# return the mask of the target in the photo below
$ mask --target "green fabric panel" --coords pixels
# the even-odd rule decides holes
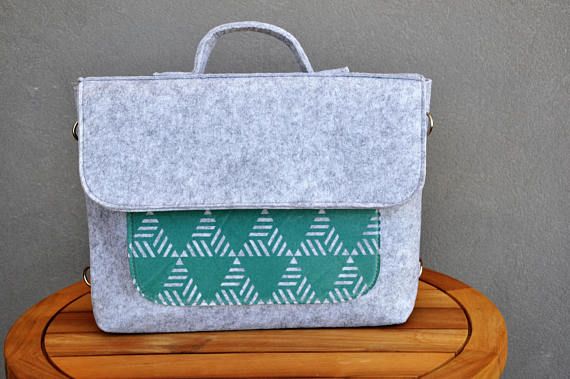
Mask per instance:
[[[348,210],[230,210],[127,213],[129,259],[132,279],[137,289],[145,298],[160,304],[179,306],[196,306],[259,304],[303,304],[344,302],[361,296],[374,286],[378,276],[380,265],[380,213],[374,209],[352,209]]]

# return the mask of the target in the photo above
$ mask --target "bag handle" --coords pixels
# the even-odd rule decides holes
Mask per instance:
[[[312,73],[314,71],[310,62],[306,54],[298,41],[292,34],[281,28],[271,24],[252,21],[246,21],[242,22],[237,22],[222,24],[210,30],[201,40],[197,48],[194,64],[193,74],[203,74],[210,55],[218,39],[225,34],[240,31],[253,31],[263,33],[274,37],[285,43],[293,53],[298,64],[303,72]]]

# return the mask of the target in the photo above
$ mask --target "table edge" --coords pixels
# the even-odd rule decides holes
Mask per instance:
[[[468,339],[463,347],[454,358],[424,375],[423,378],[433,379],[438,378],[488,378],[492,377],[499,378],[506,365],[508,353],[508,334],[504,318],[494,303],[479,291],[458,280],[447,275],[431,270],[424,269],[421,280],[443,291],[455,300],[463,309],[468,318],[470,326]]]
[[[89,288],[82,282],[78,282],[62,289],[48,296],[31,307],[17,319],[8,332],[5,339],[4,346],[5,374],[7,378],[25,378],[29,377],[58,378],[69,376],[55,366],[45,351],[44,342],[44,337],[47,327],[53,318],[66,306],[89,292]],[[15,339],[20,343],[11,343]]]
[[[508,341],[506,325],[503,317],[497,307],[482,293],[454,278],[429,269],[424,269],[420,280],[437,288],[452,297],[463,309],[470,324],[470,333],[463,347],[453,358],[426,374],[424,378],[459,378],[467,376],[476,378],[499,377],[505,367],[508,353]],[[58,378],[67,375],[54,364],[46,353],[44,345],[44,336],[49,323],[64,307],[88,293],[89,289],[81,281],[60,290],[44,299],[30,308],[12,325],[5,339],[4,348],[6,378],[20,378],[31,377]],[[14,339],[19,340],[18,344],[12,343]]]

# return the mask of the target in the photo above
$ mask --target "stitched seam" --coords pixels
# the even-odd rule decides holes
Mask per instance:
[[[146,80],[150,81],[157,80],[202,80],[225,79],[238,79],[261,78],[288,78],[311,77],[331,77],[354,78],[390,80],[401,80],[416,81],[423,82],[425,78],[418,78],[399,76],[382,76],[382,74],[353,73],[337,74],[301,73],[279,74],[243,74],[239,75],[215,74],[193,74],[189,73],[184,75],[176,76],[171,77],[167,75],[145,76],[121,77],[89,77],[80,79],[83,81],[142,81]]]
[[[376,208],[376,214],[378,218],[377,223],[378,230],[379,232],[377,238],[378,247],[377,252],[377,259],[375,263],[374,279],[367,290],[362,293],[354,298],[350,299],[349,302],[359,299],[365,295],[373,289],[377,283],[379,276],[381,261],[380,250],[381,252],[380,243],[380,238],[381,234],[380,229],[380,219],[381,215],[380,211]]]
[[[131,280],[130,279],[131,284],[135,287],[136,291],[145,299],[153,303],[158,305],[165,306],[164,304],[159,303],[154,299],[146,295],[144,291],[140,287],[138,283],[139,276],[138,275],[137,266],[135,262],[135,258],[131,254],[129,258],[129,264]],[[133,241],[132,237],[134,226],[134,219],[129,211],[127,214],[128,221],[127,224],[128,225],[127,229],[127,239],[128,243],[127,250],[131,244],[132,246]],[[136,280],[137,284],[134,283],[132,279]]]
[[[355,300],[360,298],[366,294],[375,287],[379,277],[380,268],[381,264],[381,254],[380,256],[381,248],[381,222],[380,224],[381,216],[381,212],[376,208],[377,220],[377,228],[378,232],[377,239],[377,262],[375,262],[376,267],[374,274],[374,279],[368,289],[358,296],[350,300]]]

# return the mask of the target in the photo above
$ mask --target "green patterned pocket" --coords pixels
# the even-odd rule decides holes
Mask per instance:
[[[128,242],[130,269],[133,282],[142,296],[156,303],[177,306],[199,306],[257,304],[311,304],[344,302],[361,296],[374,286],[378,276],[380,264],[380,213],[374,209],[328,210],[238,210],[127,213]]]

